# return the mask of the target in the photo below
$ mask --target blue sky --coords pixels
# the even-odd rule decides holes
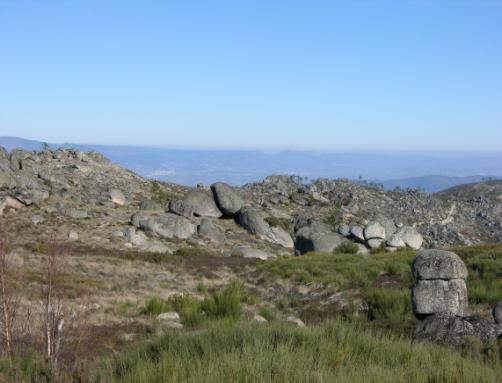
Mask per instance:
[[[0,0],[0,135],[12,135],[52,142],[153,145],[167,147],[446,150],[502,150],[502,0],[460,1],[273,1],[44,1]]]

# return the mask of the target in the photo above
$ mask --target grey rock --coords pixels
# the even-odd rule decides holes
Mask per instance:
[[[345,237],[348,237],[350,234],[350,227],[346,224],[340,224],[337,229],[339,234],[340,234]]]
[[[217,243],[221,243],[225,242],[225,234],[223,230],[219,226],[215,225],[213,221],[210,219],[203,218],[198,228],[198,235],[209,239]]]
[[[375,217],[375,221],[376,221],[382,225],[385,229],[386,239],[389,239],[397,230],[398,229],[396,225],[393,220],[383,215],[379,214]]]
[[[431,249],[432,250],[421,250],[418,255],[414,260],[412,266],[413,273],[416,279],[426,280],[433,279],[441,279],[445,280],[454,279],[461,279],[465,280],[467,277],[467,269],[463,261],[455,253],[447,251]]]
[[[16,194],[16,198],[23,203],[28,206],[32,205],[41,206],[42,202],[46,200],[50,197],[50,193],[46,190],[36,189],[30,189],[32,190],[23,191],[22,193]]]
[[[415,330],[413,337],[413,342],[428,342],[440,345],[458,348],[464,345],[468,337],[474,337],[479,339],[484,344],[492,344],[497,341],[497,329],[494,324],[480,317],[465,317],[459,316],[449,313],[439,313],[425,319]]]
[[[161,321],[173,321],[180,322],[180,317],[178,313],[176,312],[166,312],[159,314],[156,318],[156,320]]]
[[[159,211],[159,212],[164,210],[162,206],[158,203],[154,201],[150,200],[142,200],[139,207],[140,210],[149,211]]]
[[[161,242],[155,239],[151,239],[143,243],[138,246],[139,250],[146,252],[161,254],[167,253],[171,253],[171,249],[165,245]]]
[[[4,170],[0,168],[0,188],[2,188],[13,189],[16,185],[16,181],[14,177],[9,167],[9,169]]]
[[[169,206],[168,207],[169,211],[175,214],[188,218],[192,218],[194,215],[194,208],[183,201],[181,200],[174,200],[169,202]]]
[[[139,231],[138,233],[134,227],[127,227],[125,231],[125,237],[128,242],[136,246],[144,244],[148,239],[146,235],[143,232]]]
[[[444,312],[451,313],[457,315],[464,316],[468,314],[468,299],[465,281],[461,279],[454,279],[452,280],[418,280],[413,287],[412,294],[412,305],[414,314],[417,318],[421,319],[434,314]]]
[[[387,244],[391,247],[398,248],[402,248],[406,247],[406,245],[402,237],[399,235],[395,233],[396,234],[393,234],[387,242]]]
[[[492,311],[493,317],[496,323],[500,325],[502,325],[502,301],[498,301],[494,307]]]
[[[377,221],[372,221],[368,223],[364,229],[364,238],[367,240],[373,239],[375,238],[380,239],[384,239],[386,238],[386,234],[384,226]]]
[[[18,148],[13,150],[12,150],[10,154],[10,167],[13,171],[17,171],[22,170],[21,161],[27,159],[30,155],[30,153],[23,149]]]
[[[247,246],[238,246],[234,248],[233,248],[231,252],[231,256],[237,257],[250,258],[254,258],[258,259],[265,260],[277,257],[274,255],[258,249]]]
[[[361,255],[365,256],[370,254],[370,250],[365,246],[359,243],[356,243],[356,244],[358,248],[357,255]]]
[[[250,232],[257,235],[261,236],[265,236],[269,234],[270,230],[269,224],[265,220],[263,212],[257,209],[249,207],[243,207],[239,212],[238,220],[239,224]]]
[[[253,322],[260,323],[258,324],[263,324],[268,323],[268,320],[262,316],[258,314],[255,314],[253,317]]]
[[[192,190],[184,197],[183,202],[188,206],[192,208],[195,215],[201,217],[209,217],[218,218],[222,216],[222,212],[218,208],[213,198],[213,197],[202,191],[198,190]]]
[[[402,228],[398,229],[396,233],[392,235],[389,241],[389,245],[397,247],[402,247],[406,246],[412,249],[416,250],[420,249],[423,241],[423,237],[415,228],[408,226],[403,226]],[[401,245],[401,242],[404,243],[404,246],[396,246],[393,244]]]
[[[77,241],[79,238],[79,236],[77,232],[75,231],[70,231],[68,235],[68,239],[71,241]]]
[[[84,219],[88,218],[88,214],[87,210],[77,208],[73,207],[64,207],[61,212],[65,215],[75,219]]]
[[[192,237],[196,230],[195,225],[185,218],[171,213],[167,213],[157,217],[151,217],[136,214],[132,220],[133,225],[137,226],[147,232],[166,238],[173,238],[186,239]]]
[[[295,325],[299,327],[305,327],[305,324],[301,319],[291,315],[292,316],[288,316],[286,320],[289,323]]]
[[[277,227],[271,227],[270,230],[269,234],[267,236],[268,240],[272,242],[280,245],[284,247],[289,249],[293,249],[295,245],[293,240],[290,234],[286,231],[280,227],[276,226]]]
[[[372,249],[377,249],[381,247],[384,242],[384,239],[378,238],[372,238],[367,240],[367,245]]]
[[[0,198],[0,216],[2,215],[5,210],[11,209],[16,210],[21,208],[25,206],[22,202],[12,197],[8,196],[7,196],[3,198]]]
[[[350,233],[356,241],[363,243],[365,242],[364,231],[362,227],[357,225],[353,226],[352,226],[350,230]]]
[[[114,188],[113,188],[109,190],[109,196],[111,201],[115,204],[119,206],[121,206],[125,205],[126,201],[126,199],[122,191],[118,189]]]
[[[243,206],[244,202],[240,195],[231,187],[227,184],[220,182],[211,185],[211,189],[213,193],[216,202],[220,210],[227,216],[232,216],[236,215]]]
[[[299,254],[304,254],[310,252],[326,252],[331,253],[344,242],[345,238],[339,234],[332,232],[318,232],[315,227],[307,226],[297,231],[295,238],[295,248]]]
[[[44,216],[37,214],[36,214],[32,216],[32,222],[35,226],[36,225],[43,223],[45,220]]]

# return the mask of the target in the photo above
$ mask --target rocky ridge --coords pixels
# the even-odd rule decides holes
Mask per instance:
[[[53,229],[65,238],[112,248],[131,248],[149,252],[173,252],[185,247],[202,247],[221,255],[258,254],[257,257],[302,254],[311,251],[332,251],[346,242],[357,244],[359,254],[368,254],[371,249],[386,248],[389,252],[401,247],[415,249],[465,243],[502,241],[501,204],[488,200],[435,197],[413,190],[389,192],[343,180],[320,179],[308,184],[293,176],[270,176],[262,181],[236,188],[221,183],[193,188],[147,180],[112,163],[98,153],[59,149],[53,151],[31,152],[18,149],[9,152],[0,148],[0,213],[14,224],[29,226],[20,242],[34,241],[29,235]],[[15,214],[17,220],[9,220]]]

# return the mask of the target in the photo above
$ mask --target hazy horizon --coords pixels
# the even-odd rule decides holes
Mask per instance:
[[[265,2],[195,1],[178,3],[89,0],[85,2],[1,2],[0,7],[0,41],[5,59],[0,61],[0,134],[54,142],[79,142],[108,145],[132,145],[179,148],[287,150],[311,150],[502,151],[502,7],[499,1],[487,0],[472,1],[350,2],[313,1],[304,3],[278,0]]]
[[[236,185],[259,181],[272,174],[286,174],[307,177],[312,180],[320,177],[333,178],[345,178],[357,181],[360,176],[366,180],[381,183],[388,189],[396,187],[420,187],[427,191],[432,192],[463,183],[477,182],[490,177],[502,177],[502,153],[446,152],[409,152],[330,151],[258,150],[231,150],[163,148],[158,148],[135,146],[115,146],[67,143],[63,147],[73,147],[83,150],[97,150],[116,163],[146,177],[187,185],[206,184],[221,181]],[[30,150],[39,150],[43,148],[42,142],[12,137],[0,137],[0,144],[10,150],[20,147]],[[53,149],[61,145],[49,143]]]

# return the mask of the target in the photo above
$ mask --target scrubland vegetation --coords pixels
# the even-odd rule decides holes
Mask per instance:
[[[501,365],[463,356],[459,353],[428,345],[412,345],[409,340],[390,335],[381,335],[368,330],[362,324],[339,321],[330,321],[318,326],[301,329],[281,324],[274,324],[263,326],[222,321],[209,324],[204,332],[168,333],[156,341],[104,362],[97,375],[96,381],[109,382],[411,382],[496,382],[502,374]]]
[[[313,253],[302,257],[284,258],[257,263],[254,267],[268,280],[285,279],[301,285],[316,283],[335,286],[345,294],[348,304],[335,319],[327,319],[300,329],[284,322],[282,309],[301,306],[302,302],[283,303],[296,297],[276,297],[276,301],[265,302],[249,291],[241,281],[232,280],[222,289],[209,289],[201,283],[196,288],[202,298],[181,294],[164,299],[153,295],[139,307],[128,301],[117,308],[119,314],[137,317],[147,322],[143,337],[114,354],[107,353],[91,358],[62,358],[57,370],[38,345],[18,347],[12,355],[12,367],[7,356],[0,360],[0,381],[25,382],[332,382],[499,382],[502,376],[502,351],[499,344],[490,349],[482,348],[473,339],[472,346],[459,350],[445,349],[437,346],[411,343],[411,332],[418,322],[412,316],[410,290],[413,280],[410,267],[415,255],[412,251],[375,254],[365,257],[352,254],[348,253],[324,254]],[[468,289],[473,309],[485,316],[493,302],[502,299],[502,245],[454,248],[469,267]],[[157,315],[169,311],[177,311],[185,328],[181,330],[164,329],[154,322]],[[246,310],[250,307],[270,322],[263,324],[252,323]],[[203,252],[189,255],[187,250],[177,255],[180,259],[189,256],[209,257]],[[63,290],[69,282],[64,272],[58,279]],[[363,300],[367,307],[361,316],[359,304]],[[41,269],[35,279],[38,284],[44,274]],[[64,294],[65,299],[72,299],[72,295]]]

